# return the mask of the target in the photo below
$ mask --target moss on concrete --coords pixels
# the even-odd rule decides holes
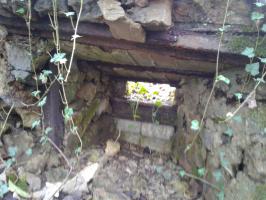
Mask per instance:
[[[236,37],[232,37],[227,44],[227,48],[233,53],[238,53],[238,54],[242,52],[246,47],[255,47],[256,41],[256,37],[254,36],[234,36]],[[259,39],[259,44],[256,51],[256,55],[259,56],[265,56],[266,54],[266,40]]]
[[[266,198],[266,184],[262,185],[258,185],[256,188],[255,194],[254,195],[253,200],[265,200]]]
[[[88,106],[84,108],[83,109],[82,111],[77,114],[79,115],[74,116],[74,121],[78,128],[79,133],[81,137],[83,136],[90,123],[96,112],[100,104],[100,100],[98,99],[94,99],[92,103]]]
[[[258,107],[256,109],[250,110],[250,115],[251,119],[255,121],[259,128],[263,129],[266,128],[266,107],[262,106]]]

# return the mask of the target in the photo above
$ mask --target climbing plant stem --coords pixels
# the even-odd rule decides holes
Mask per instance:
[[[191,149],[192,145],[193,146],[197,139],[200,134],[203,127],[205,118],[208,110],[209,105],[214,93],[216,86],[217,82],[217,78],[219,74],[219,68],[220,52],[223,39],[225,28],[226,21],[227,19],[228,11],[230,3],[230,0],[227,0],[226,6],[225,13],[223,21],[221,35],[219,40],[217,54],[216,58],[215,75],[213,85],[211,91],[204,109],[204,111],[201,119],[199,128],[196,134],[193,138],[191,143],[189,144],[185,150],[185,152],[186,152]]]
[[[71,40],[73,40],[73,43],[71,55],[68,67],[67,73],[65,78],[65,82],[67,82],[69,75],[71,71],[73,61],[74,57],[74,55],[76,48],[76,41],[79,36],[78,35],[78,28],[80,20],[81,15],[83,8],[83,0],[80,0],[80,8],[77,19],[76,25],[74,29],[74,35],[73,35]]]

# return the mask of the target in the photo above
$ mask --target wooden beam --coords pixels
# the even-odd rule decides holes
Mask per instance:
[[[215,49],[207,49],[203,47],[195,49],[178,45],[178,40],[185,35],[190,36],[201,36],[207,38],[215,38],[217,33],[209,33],[209,35],[203,32],[182,31],[176,26],[167,31],[161,32],[157,32],[147,31],[147,40],[145,44],[121,40],[117,40],[113,38],[107,26],[103,24],[80,23],[78,34],[83,36],[76,41],[83,44],[101,47],[107,49],[135,50],[141,52],[159,53],[162,55],[168,56],[179,59],[185,60],[204,61],[212,63],[216,63],[216,55],[217,53]],[[10,18],[0,17],[0,24],[7,26],[9,33],[14,34],[28,35],[25,23],[26,22],[19,18]],[[247,59],[243,56],[221,51],[220,60],[221,65],[224,65],[236,67],[240,67],[247,63]],[[37,22],[32,22],[32,32],[34,36],[39,36],[48,38],[52,38],[52,30],[49,24],[51,22],[43,19]],[[61,40],[70,41],[71,37],[73,34],[73,28],[68,20],[60,19],[59,27]]]
[[[206,73],[186,70],[186,71],[170,67],[137,66],[131,65],[123,65],[103,62],[93,61],[82,61],[78,64],[80,71],[85,72],[89,72],[93,68],[99,70],[104,73],[116,79],[122,80],[143,81],[161,83],[177,84],[184,76],[190,76],[208,78],[213,78],[213,73]]]

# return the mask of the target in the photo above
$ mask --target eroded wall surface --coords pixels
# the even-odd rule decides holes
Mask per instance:
[[[114,136],[117,132],[112,114],[111,98],[116,96],[111,83],[114,77],[134,80],[139,78],[148,81],[171,82],[176,88],[177,122],[174,128],[170,127],[170,134],[154,134],[153,127],[148,131],[145,145],[156,146],[156,150],[166,153],[189,173],[195,174],[198,168],[206,167],[207,173],[205,178],[213,184],[225,186],[225,199],[231,200],[253,199],[259,192],[265,188],[266,165],[265,161],[266,143],[265,139],[266,117],[265,103],[266,97],[266,90],[264,82],[234,116],[231,120],[225,122],[226,117],[237,109],[254,88],[256,83],[246,72],[243,62],[248,60],[238,55],[246,47],[255,43],[256,28],[251,20],[250,16],[253,11],[263,12],[263,8],[257,8],[251,0],[232,0],[228,12],[228,23],[231,27],[225,37],[222,47],[221,74],[230,79],[230,85],[219,81],[212,96],[204,119],[205,125],[201,133],[188,151],[187,146],[192,142],[196,134],[191,128],[191,121],[196,120],[201,120],[212,87],[215,64],[216,52],[219,40],[219,35],[217,30],[221,25],[226,4],[224,0],[205,1],[201,0],[187,0],[121,1],[121,4],[116,0],[100,1],[84,1],[84,9],[81,15],[81,23],[96,23],[110,30],[97,38],[94,34],[95,43],[91,44],[80,42],[77,46],[76,53],[69,80],[66,84],[66,93],[69,104],[74,110],[74,119],[85,146]],[[3,133],[3,147],[0,147],[1,154],[6,154],[8,145],[33,144],[33,139],[40,136],[40,130],[31,130],[33,122],[39,119],[40,108],[28,105],[33,104],[37,101],[31,94],[35,89],[35,77],[33,66],[38,73],[50,67],[50,56],[46,52],[52,52],[54,45],[50,37],[46,37],[40,33],[33,34],[31,46],[31,54],[28,38],[17,29],[17,34],[8,23],[0,21],[0,89],[1,107],[8,108],[15,106],[7,127]],[[25,8],[20,12],[26,12],[27,6],[24,1],[0,1],[0,15],[6,19],[23,18],[24,13],[17,12],[21,8]],[[33,22],[37,24],[47,17],[47,12],[53,10],[51,1],[38,0],[33,2]],[[154,51],[149,39],[152,33],[161,33],[165,31],[174,38],[171,42],[158,47],[159,51]],[[57,5],[60,12],[60,20],[66,20],[66,16],[61,12],[79,11],[79,1],[74,0],[62,1]],[[66,132],[64,136],[63,144],[67,154],[71,154],[78,144],[77,137]],[[202,189],[207,200],[216,199],[216,192],[205,186]],[[70,53],[72,44],[68,38],[62,38],[61,47],[66,53]],[[265,40],[257,49],[260,56],[265,56]],[[201,76],[184,74],[183,71],[201,71]],[[128,137],[127,142],[136,143],[136,137]],[[125,44],[116,48],[109,45],[113,43]],[[181,55],[177,51],[183,48],[187,50]],[[54,102],[50,101],[46,108],[48,111]],[[109,39],[97,46],[103,37]],[[235,98],[237,93],[243,94],[240,99]],[[167,140],[161,147],[157,144],[162,144],[160,139]],[[16,134],[5,134],[16,129]],[[34,174],[39,169],[31,169]],[[110,11],[111,6],[116,12]],[[236,68],[232,63],[239,64]],[[45,91],[44,85],[40,90]],[[199,57],[191,59],[194,55]],[[0,124],[2,126],[4,117]]]

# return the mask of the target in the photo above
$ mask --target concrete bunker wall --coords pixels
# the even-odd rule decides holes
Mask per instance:
[[[192,120],[200,120],[211,90],[218,43],[218,29],[221,24],[220,15],[224,10],[225,0],[208,1],[194,0],[173,1],[173,27],[165,23],[158,27],[161,23],[153,23],[140,21],[133,16],[131,20],[124,16],[139,32],[138,43],[131,42],[133,38],[115,34],[116,30],[108,31],[114,25],[105,19],[103,24],[93,24],[89,22],[99,22],[97,17],[84,14],[80,32],[84,37],[79,40],[70,78],[66,86],[69,103],[74,110],[74,119],[80,132],[85,146],[89,146],[97,141],[101,142],[111,137],[116,139],[120,129],[122,139],[143,146],[148,146],[155,150],[167,153],[187,171],[193,174],[199,168],[205,165],[208,170],[206,179],[213,183],[217,182],[214,172],[219,171],[223,174],[226,196],[226,200],[239,199],[252,199],[257,188],[265,188],[266,164],[266,141],[265,136],[266,118],[265,99],[266,101],[265,84],[259,86],[252,100],[253,106],[251,110],[247,103],[229,123],[223,123],[226,114],[236,109],[240,103],[234,95],[241,91],[245,98],[254,87],[255,82],[246,82],[246,73],[243,69],[248,60],[239,54],[247,44],[253,43],[252,37],[257,34],[251,26],[250,13],[256,9],[252,1],[238,0],[232,1],[230,24],[234,25],[225,35],[225,40],[221,50],[221,73],[230,79],[230,85],[220,82],[217,86],[206,113],[205,124],[201,134],[189,151],[185,151],[195,137],[195,132],[190,128]],[[12,127],[24,129],[39,136],[40,130],[31,130],[32,123],[39,118],[39,108],[30,108],[24,104],[31,104],[35,102],[31,92],[35,90],[34,81],[34,75],[30,61],[27,30],[21,17],[16,14],[17,4],[12,5],[8,1],[0,5],[0,23],[8,28],[0,27],[0,88],[1,106],[8,107],[15,106],[12,114],[11,127],[3,133],[3,137]],[[168,113],[171,118],[163,117],[160,125],[156,125],[148,121],[133,121],[128,103],[120,99],[114,99],[123,94],[124,80],[140,80],[171,83],[177,88],[176,97],[176,105],[170,109],[162,108],[162,115]],[[38,72],[50,67],[48,54],[54,47],[48,29],[43,20],[42,14],[51,8],[42,9],[35,5],[36,22],[32,25],[37,34],[33,36],[32,45],[33,60]],[[63,18],[61,46],[63,51],[70,53],[72,43],[68,41],[73,31]],[[74,151],[78,143],[78,139],[66,131],[63,145],[68,154]],[[57,98],[47,104],[48,113],[53,114],[53,105],[61,100]],[[215,194],[207,188],[205,195],[206,199],[216,199]],[[67,130],[68,125],[59,117],[50,125],[57,126],[57,119],[61,120]],[[144,119],[150,108],[142,107]],[[265,53],[265,43],[262,44],[259,54]],[[143,38],[143,30],[146,31],[145,44]],[[166,32],[156,32],[162,29]],[[140,8],[134,12],[138,13]],[[101,15],[100,21],[104,19]]]

